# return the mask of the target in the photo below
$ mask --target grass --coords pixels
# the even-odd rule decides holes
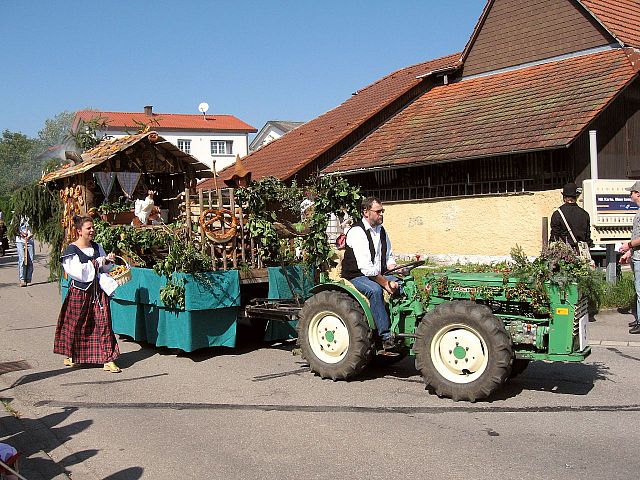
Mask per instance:
[[[634,306],[636,299],[633,274],[630,272],[624,272],[616,284],[608,284],[603,277],[600,294],[600,308],[615,308],[630,309]]]

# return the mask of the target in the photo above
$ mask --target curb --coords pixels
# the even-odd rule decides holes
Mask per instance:
[[[640,347],[640,341],[627,341],[605,340],[589,340],[589,345],[594,346],[621,346],[636,347]]]

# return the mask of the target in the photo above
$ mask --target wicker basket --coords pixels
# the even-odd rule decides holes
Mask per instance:
[[[125,270],[120,273],[114,275],[114,274],[110,273],[110,276],[116,281],[119,286],[123,285],[132,279],[131,268],[128,262],[123,258],[119,256],[116,256],[116,259],[118,259],[124,264],[119,266],[125,266]]]

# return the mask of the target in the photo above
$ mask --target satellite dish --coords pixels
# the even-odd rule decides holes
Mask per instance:
[[[198,109],[198,110],[204,114],[208,111],[209,107],[208,103],[204,102],[203,102],[199,104]]]

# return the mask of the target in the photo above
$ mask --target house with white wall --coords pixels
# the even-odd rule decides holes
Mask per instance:
[[[280,138],[286,133],[303,124],[304,122],[285,121],[275,120],[271,120],[266,122],[254,138],[249,145],[249,151],[252,152],[276,139]]]
[[[177,146],[181,150],[193,156],[201,162],[218,171],[234,163],[237,155],[243,157],[248,154],[249,148],[248,134],[257,132],[257,129],[232,115],[177,114],[173,113],[155,113],[152,106],[145,106],[143,112],[113,112],[93,110],[85,110],[77,112],[71,129],[75,130],[82,124],[97,118],[102,125],[97,134],[109,138],[117,138],[136,133],[146,126],[150,130],[157,131],[163,138]]]

